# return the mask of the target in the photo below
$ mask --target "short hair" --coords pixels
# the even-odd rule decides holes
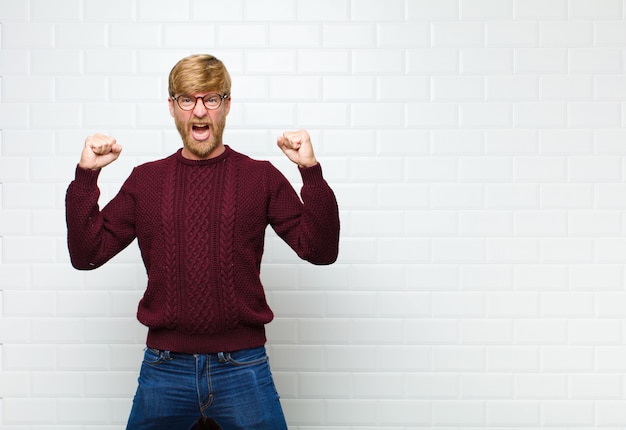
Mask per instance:
[[[168,90],[171,97],[182,94],[190,95],[197,92],[217,91],[223,94],[230,95],[231,85],[231,78],[229,73],[222,61],[211,55],[207,54],[196,54],[181,59],[172,69],[169,76]]]

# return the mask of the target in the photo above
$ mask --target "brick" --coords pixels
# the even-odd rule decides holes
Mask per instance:
[[[611,291],[620,289],[621,281],[619,280],[621,276],[621,271],[618,266],[607,264],[587,264],[583,265],[578,265],[570,267],[570,286],[572,290],[607,291]]]
[[[52,102],[54,98],[54,80],[50,78],[38,77],[39,78],[11,77],[4,77],[2,80],[2,96],[3,102],[15,103]]]
[[[349,19],[349,15],[350,9],[348,0],[322,0],[318,1],[304,0],[297,0],[296,4],[297,16],[298,20],[303,21],[321,21],[325,22],[332,21],[345,21]]]
[[[568,227],[567,223],[568,219],[567,215],[564,211],[546,210],[535,210],[531,211],[520,211],[514,214],[514,228],[517,236],[538,237],[536,236],[548,237],[553,236],[558,237],[567,235]]]
[[[511,73],[513,70],[513,50],[505,48],[470,48],[461,50],[461,71],[465,74],[488,74]]]
[[[253,21],[282,20],[293,20],[295,17],[295,5],[293,1],[289,0],[262,0],[258,1],[244,0],[244,19]]]
[[[486,260],[493,263],[531,263],[539,261],[539,246],[536,240],[528,238],[511,239],[501,238],[491,238],[486,241]]]
[[[538,143],[539,139],[537,131],[533,130],[514,129],[488,129],[484,131],[485,151],[488,154],[526,155],[538,153]]]
[[[379,47],[392,48],[403,47],[401,48],[414,47],[430,47],[431,39],[430,25],[425,23],[417,23],[413,22],[407,23],[400,23],[396,22],[390,23],[383,22],[378,24],[377,38]]]
[[[502,1],[496,0],[460,0],[461,19],[474,20],[508,19],[512,18],[513,8],[513,1],[511,0]]]
[[[55,29],[54,24],[48,23],[37,23],[29,24],[21,22],[3,22],[2,29],[3,49],[49,49],[54,47],[55,37]]]
[[[436,2],[432,2],[428,0],[408,0],[408,15],[409,19],[414,20],[434,21],[443,20],[458,20],[460,12],[458,0],[441,0]]]
[[[409,74],[423,74],[427,75],[434,74],[443,74],[458,73],[460,69],[460,65],[459,56],[457,50],[450,48],[432,48],[430,49],[413,49],[408,51],[407,70]]]
[[[484,31],[482,23],[466,22],[440,22],[432,24],[433,43],[431,44],[435,47],[482,47],[484,44]]]
[[[460,425],[474,426],[479,427],[486,424],[485,417],[484,407],[482,402],[474,401],[462,401],[455,400],[453,401],[434,401],[432,407],[432,421],[435,426],[452,427]]]
[[[613,20],[609,21],[603,20],[594,21],[594,41],[597,46],[622,46],[626,41],[626,23],[620,20]]]
[[[293,73],[296,69],[296,62],[295,53],[290,50],[281,50],[277,49],[272,51],[262,50],[252,50],[247,53],[245,59],[247,66],[246,71],[251,74],[266,74],[270,73],[285,74]]]
[[[601,74],[605,73],[612,74],[618,74],[621,70],[622,60],[620,52],[614,48],[598,48],[594,49],[578,47],[570,50],[569,57],[569,64],[568,66],[570,73],[586,73]]]
[[[577,239],[547,238],[541,244],[541,255],[543,261],[551,263],[571,263],[589,261],[593,254],[591,242],[587,239]]]
[[[452,399],[457,398],[460,385],[458,376],[445,374],[427,374],[419,373],[406,376],[407,397],[417,399]]]
[[[539,25],[540,43],[541,47],[567,47],[578,48],[584,46],[589,46],[592,44],[593,34],[591,23],[587,21],[579,20],[575,21],[547,21],[543,22]]]
[[[133,20],[135,15],[135,9],[133,5],[123,0],[110,0],[105,4],[96,0],[87,0],[83,2],[83,17],[85,21],[100,22],[115,22],[124,21],[129,22]]]
[[[540,421],[540,417],[541,405],[539,401],[522,401],[516,400],[514,401],[492,401],[487,404],[487,420],[491,425],[514,426],[530,426],[537,425]]]
[[[508,157],[462,157],[459,161],[459,178],[463,183],[489,182],[510,182],[513,177],[513,165],[512,160]]]
[[[482,77],[466,76],[443,76],[432,78],[432,99],[435,101],[482,101],[485,97],[485,91]]]
[[[189,2],[177,2],[174,0],[138,0],[137,9],[137,17],[139,21],[145,21],[149,22],[158,21],[181,21],[189,19]]]
[[[460,288],[466,291],[477,291],[508,290],[512,289],[512,271],[510,267],[503,265],[488,265],[477,264],[473,265],[464,265],[461,270],[460,277],[461,275]],[[490,296],[486,297],[489,301]]]
[[[322,36],[323,46],[329,48],[345,48],[349,47],[352,49],[374,47],[376,39],[376,27],[372,24],[359,24],[351,25],[330,23],[323,26],[322,31]]]
[[[391,0],[384,3],[378,2],[374,0],[353,0],[351,3],[351,16],[352,20],[357,21],[403,21],[405,6],[403,0]]]
[[[515,105],[514,110],[514,122],[517,127],[528,128],[565,128],[567,124],[567,107],[563,103],[555,102],[550,103],[520,103]]]
[[[568,15],[568,5],[566,1],[560,0],[526,0],[515,2],[515,16],[520,19],[566,19]]]
[[[593,316],[594,312],[593,296],[589,293],[547,293],[541,295],[541,305],[542,315],[546,317],[564,318],[589,317]]]
[[[461,386],[460,397],[470,399],[502,399],[511,398],[511,394],[513,390],[513,379],[508,375],[504,374],[500,375],[480,374],[464,374],[460,376]]]
[[[216,34],[215,25],[199,24],[192,24],[187,22],[183,24],[169,24],[164,27],[164,46],[168,48],[192,48],[204,49],[216,47]]]
[[[591,132],[583,130],[571,130],[564,129],[560,130],[542,130],[539,132],[540,152],[547,155],[582,154],[588,154],[592,153],[593,139]]]
[[[507,128],[511,127],[513,119],[512,106],[508,103],[481,103],[464,103],[460,105],[460,126],[467,128]]]
[[[594,99],[594,83],[592,78],[588,76],[576,76],[555,75],[542,78],[540,82],[540,92],[542,100],[589,100]],[[595,89],[596,94],[601,90]]]
[[[514,54],[515,66],[515,71],[519,73],[539,73],[543,74],[560,73],[565,73],[568,69],[568,51],[563,48],[520,48],[515,50]]]
[[[408,116],[407,125],[414,127],[427,128],[455,128],[459,121],[458,107],[452,103],[409,103],[407,107]]]
[[[528,372],[537,371],[539,363],[538,356],[538,348],[530,346],[495,346],[487,348],[486,353],[487,369],[491,372]]]
[[[305,398],[348,398],[352,383],[352,379],[350,375],[346,373],[326,373],[316,372],[312,373],[303,374],[298,377],[298,387],[299,395]]]
[[[48,22],[74,22],[79,20],[80,16],[80,0],[54,0],[50,1],[42,0],[34,0],[31,2],[30,13],[31,21],[39,22],[43,21]]]
[[[555,265],[536,265],[531,264],[527,265],[520,265],[515,268],[514,273],[514,286],[517,290],[526,291],[549,290],[563,290],[567,289],[568,272],[566,267]]]
[[[0,13],[5,21],[3,22],[12,21],[27,21],[29,17],[29,4],[21,2],[3,2],[0,6]]]
[[[269,31],[269,42],[271,46],[282,47],[314,48],[321,46],[321,34],[320,27],[314,24],[308,25],[301,24],[297,25],[280,24],[270,26]]]
[[[80,104],[66,102],[64,103],[38,103],[32,105],[30,110],[31,122],[31,126],[36,129],[52,129],[60,127],[73,128],[80,126]]]
[[[539,86],[537,78],[530,76],[494,76],[486,78],[486,100],[505,101],[538,100],[539,96]]]
[[[432,207],[439,209],[448,209],[469,208],[476,209],[485,207],[485,192],[482,186],[477,184],[438,184],[433,186],[432,185],[431,200]]]
[[[601,18],[620,19],[622,18],[623,6],[621,1],[617,0],[570,0],[570,17],[574,19],[596,19]]]
[[[378,260],[383,263],[403,262],[407,263],[411,262],[428,261],[430,260],[431,255],[429,243],[424,240],[414,239],[383,239],[379,241],[379,255]]]
[[[387,50],[383,52],[376,50],[363,49],[354,51],[352,55],[352,69],[354,74],[401,74],[404,70],[404,50]]]
[[[621,322],[617,320],[586,320],[571,320],[568,324],[569,342],[574,345],[596,345],[601,344],[606,345],[620,343],[621,335]]]
[[[539,374],[533,373],[531,374],[520,374],[515,376],[515,392],[516,396],[522,399],[557,399],[567,397],[568,393],[568,380],[567,375],[561,374]]]
[[[326,49],[322,50],[310,49],[304,49],[299,51],[297,59],[297,71],[305,73],[347,73],[351,68],[349,52],[342,49]]]
[[[481,319],[477,320],[469,320],[463,321],[460,325],[460,341],[464,344],[477,344],[481,345],[490,344],[510,344],[513,339],[512,325],[510,321],[499,321]]]
[[[107,26],[110,46],[117,48],[156,48],[161,47],[161,27],[157,24],[148,23],[136,24],[117,23]]]
[[[588,372],[594,369],[594,351],[592,347],[570,346],[549,346],[542,348],[541,353],[542,368],[548,372],[554,372],[564,374],[568,372]]]
[[[498,47],[535,47],[538,45],[537,32],[537,24],[533,22],[520,21],[522,22],[510,21],[511,22],[503,21],[489,22],[486,23],[486,46],[495,48]]]
[[[461,235],[466,236],[482,237],[487,236],[506,236],[512,234],[512,218],[510,214],[498,212],[488,212],[490,213],[468,211],[460,215],[459,220],[459,230]]]
[[[541,421],[551,426],[593,426],[594,422],[594,406],[591,402],[577,401],[552,401],[550,402],[544,402],[541,414]]]
[[[536,186],[532,185],[518,184],[494,184],[487,186],[484,192],[485,196],[485,207],[492,209],[534,209],[539,207],[540,194]]]
[[[515,178],[516,182],[546,183],[547,182],[565,182],[567,178],[567,160],[563,157],[554,156],[556,157],[520,157],[516,159],[514,167],[515,171]]]

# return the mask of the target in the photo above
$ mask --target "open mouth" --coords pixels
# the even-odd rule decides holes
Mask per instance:
[[[193,125],[192,126],[192,135],[194,139],[198,141],[202,141],[208,139],[210,135],[210,128],[208,125],[204,124],[195,124]]]

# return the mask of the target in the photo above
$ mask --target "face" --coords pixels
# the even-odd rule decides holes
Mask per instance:
[[[218,156],[223,152],[224,148],[222,140],[226,119],[230,109],[230,97],[223,100],[220,106],[214,110],[208,110],[199,98],[193,110],[187,111],[182,110],[174,100],[170,98],[169,103],[170,112],[175,121],[176,126],[183,141],[183,157],[190,159],[199,160],[212,158]],[[195,93],[190,96],[197,97],[203,96],[208,93]]]

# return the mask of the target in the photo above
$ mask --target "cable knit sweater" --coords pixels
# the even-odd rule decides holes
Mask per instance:
[[[338,209],[334,194],[324,179],[320,165],[299,169],[303,180],[301,200],[285,177],[270,162],[254,160],[227,147],[225,152],[216,158],[198,161],[185,159],[180,150],[167,158],[136,167],[113,199],[100,211],[98,204],[100,194],[97,184],[99,172],[78,168],[66,195],[66,216],[68,231],[68,245],[72,264],[76,269],[90,270],[101,266],[126,247],[136,238],[148,276],[147,288],[139,304],[137,318],[149,328],[147,344],[151,348],[190,353],[210,353],[262,346],[266,341],[264,325],[273,320],[273,314],[267,303],[260,279],[260,271],[266,227],[270,225],[276,232],[300,257],[314,264],[330,264],[337,259],[339,232]]]

